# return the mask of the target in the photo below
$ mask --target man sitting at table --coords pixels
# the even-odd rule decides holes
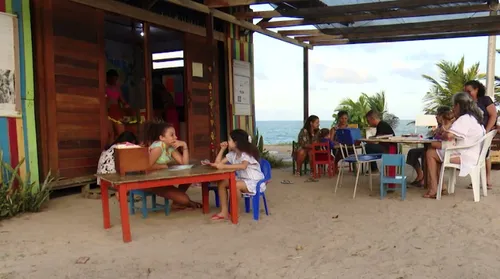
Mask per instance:
[[[366,115],[367,122],[370,127],[376,127],[376,132],[375,136],[382,136],[387,135],[394,136],[395,134],[391,126],[386,122],[381,119],[379,113],[375,110],[370,110]],[[388,153],[389,149],[389,143],[380,143],[378,144],[370,143],[365,145],[365,149],[367,154]],[[371,162],[371,168],[372,172],[377,172],[378,170],[376,162]]]

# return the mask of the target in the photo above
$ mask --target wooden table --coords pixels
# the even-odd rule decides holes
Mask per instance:
[[[130,242],[131,238],[127,192],[131,190],[136,190],[185,184],[202,183],[202,206],[204,215],[209,213],[209,201],[208,184],[203,182],[208,182],[224,180],[229,180],[230,196],[230,207],[231,220],[233,224],[238,224],[238,205],[235,175],[234,171],[228,170],[218,170],[208,166],[196,166],[191,169],[185,170],[161,170],[153,171],[147,174],[142,174],[121,176],[118,174],[101,174],[95,175],[101,179],[101,194],[104,228],[107,229],[111,228],[110,217],[108,189],[111,187],[116,189],[119,194],[119,202],[123,239],[124,242]]]
[[[431,139],[425,139],[413,137],[392,137],[388,138],[383,139],[377,138],[361,139],[360,141],[368,143],[375,143],[373,144],[382,143],[389,143],[389,149],[388,154],[397,154],[397,144],[423,144],[424,148],[424,158],[422,161],[422,169],[424,173],[424,186],[427,187],[428,179],[427,175],[427,171],[425,167],[425,155],[427,151],[429,146],[434,142],[440,142],[439,140]],[[388,172],[388,176],[396,176],[396,167],[389,167]],[[389,188],[394,188],[394,185],[389,185]]]

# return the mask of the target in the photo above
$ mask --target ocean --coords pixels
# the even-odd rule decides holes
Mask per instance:
[[[256,125],[259,132],[263,136],[265,144],[285,144],[290,143],[297,140],[297,136],[300,130],[303,125],[303,121],[256,121]],[[398,135],[414,133],[415,129],[414,124],[408,124],[414,120],[400,120],[398,125],[395,130],[396,135]],[[325,121],[321,120],[320,125],[325,128],[330,128],[332,124],[332,121]],[[417,127],[417,134],[426,134],[428,130],[426,127]]]

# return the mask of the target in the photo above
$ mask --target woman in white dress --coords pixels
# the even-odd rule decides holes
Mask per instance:
[[[455,114],[456,120],[448,130],[442,130],[442,141],[454,142],[459,146],[467,146],[473,144],[479,140],[485,135],[485,130],[482,125],[483,121],[483,113],[474,100],[466,93],[458,93],[453,96],[453,111]],[[428,148],[426,155],[426,166],[428,169],[428,192],[423,196],[426,198],[435,198],[437,194],[437,189],[440,169],[444,154],[444,149]],[[480,145],[475,145],[469,148],[458,150],[451,156],[451,163],[460,164],[460,171],[459,176],[463,177],[469,174],[473,166],[477,163],[481,149]]]

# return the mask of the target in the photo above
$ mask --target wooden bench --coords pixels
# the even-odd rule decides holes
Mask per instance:
[[[84,192],[88,192],[90,189],[90,185],[96,183],[96,179],[95,175],[87,175],[89,176],[84,176],[73,178],[61,178],[50,183],[52,190],[57,190],[76,187],[82,186],[82,193]]]

